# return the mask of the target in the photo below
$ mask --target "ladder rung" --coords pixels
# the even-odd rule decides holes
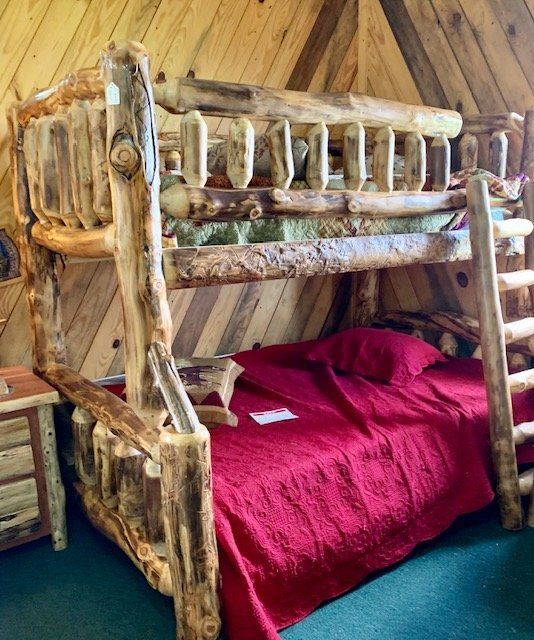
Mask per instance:
[[[526,317],[518,320],[509,322],[504,324],[504,331],[505,341],[507,344],[521,340],[530,336],[534,335],[534,317]]]
[[[522,371],[509,375],[508,378],[511,393],[518,393],[523,392],[529,389],[534,388],[534,369],[527,369],[529,370]]]
[[[506,291],[513,290],[534,285],[534,270],[526,269],[528,270],[521,270],[513,272],[497,274],[497,279],[499,291]]]
[[[517,446],[531,439],[534,438],[534,422],[525,422],[517,425],[513,427],[513,433],[514,442]]]
[[[493,232],[494,238],[510,238],[516,236],[528,236],[532,232],[534,227],[532,222],[524,218],[511,218],[506,220],[493,221]]]
[[[534,481],[534,468],[532,468],[527,470],[519,475],[519,487],[520,495],[525,496],[530,495]]]

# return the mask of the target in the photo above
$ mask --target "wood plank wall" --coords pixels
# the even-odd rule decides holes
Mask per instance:
[[[70,70],[95,64],[100,47],[109,39],[133,38],[143,41],[152,55],[152,72],[236,81],[305,90],[360,90],[380,97],[458,108],[465,113],[513,109],[522,111],[533,102],[531,65],[534,29],[532,0],[317,0],[5,0],[0,7],[0,32],[4,34],[4,45],[0,52],[0,102],[3,110],[10,102],[57,80]],[[255,345],[312,338],[347,325],[350,288],[348,276],[281,281],[171,293],[176,353],[197,355],[229,352]],[[64,321],[71,364],[91,378],[122,371],[121,316],[113,264],[103,262],[67,264],[61,279]],[[469,268],[458,266],[393,269],[383,275],[382,303],[389,308],[437,308],[472,310],[473,293],[459,286],[456,273],[465,272],[469,283]],[[0,317],[8,318],[0,333],[0,364],[30,363],[27,310],[20,282],[0,285]],[[11,206],[5,121],[0,118],[0,225],[12,229]],[[177,130],[177,119],[160,111],[159,123],[162,130]],[[225,133],[228,122],[212,118],[210,130]]]

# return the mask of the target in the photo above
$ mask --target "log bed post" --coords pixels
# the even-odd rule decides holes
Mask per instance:
[[[21,262],[21,271],[25,281],[31,322],[33,349],[33,367],[36,372],[42,372],[55,363],[65,363],[66,357],[61,320],[58,277],[54,253],[36,243],[32,236],[32,228],[37,219],[31,208],[29,189],[23,150],[24,138],[24,127],[18,122],[17,108],[13,107],[8,113],[11,135],[11,160],[13,201],[14,211],[18,226],[18,240]]]
[[[162,268],[162,248],[159,200],[159,157],[152,87],[150,80],[148,55],[143,46],[135,42],[119,43],[110,42],[101,55],[101,66],[106,95],[108,168],[115,225],[115,258],[124,317],[126,394],[130,405],[149,426],[160,427],[166,415],[155,387],[147,359],[148,344],[161,340],[170,350],[171,320]]]
[[[218,597],[219,575],[213,511],[210,444],[210,436],[206,427],[200,424],[178,374],[172,357],[163,343],[155,343],[150,346],[149,357],[155,380],[171,416],[172,426],[160,435],[160,451],[162,470],[162,505],[167,554],[171,574],[178,640],[217,640],[221,627]]]

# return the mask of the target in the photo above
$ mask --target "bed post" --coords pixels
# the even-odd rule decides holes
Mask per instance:
[[[18,243],[21,261],[21,272],[25,282],[30,315],[33,349],[33,368],[38,373],[45,371],[47,367],[55,363],[65,364],[66,356],[62,327],[59,294],[59,285],[54,252],[37,244],[32,237],[32,228],[37,219],[31,207],[27,176],[23,150],[24,136],[24,128],[18,120],[18,108],[14,106],[8,110],[11,138],[11,162],[13,202],[18,231]]]
[[[378,312],[379,300],[379,293],[380,269],[369,269],[371,270],[361,271],[351,274],[354,282],[353,301],[353,326],[370,326],[373,322]]]
[[[163,342],[170,352],[171,321],[162,269],[161,225],[159,203],[159,162],[154,103],[149,71],[149,58],[143,46],[134,42],[118,43],[110,42],[101,55],[101,66],[105,89],[107,118],[107,150],[115,232],[115,259],[122,302],[125,338],[125,379],[128,402],[150,426],[161,426],[166,414],[154,384],[152,373],[148,365],[148,346],[155,341]]]

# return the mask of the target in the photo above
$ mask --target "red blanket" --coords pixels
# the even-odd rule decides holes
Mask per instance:
[[[329,366],[303,362],[306,342],[239,354],[234,359],[246,369],[238,380],[231,407],[239,416],[238,428],[221,426],[212,431],[214,498],[222,580],[222,599],[228,635],[231,640],[276,640],[277,630],[298,621],[324,601],[353,587],[371,572],[401,560],[420,542],[440,534],[459,515],[481,508],[493,499],[490,476],[486,402],[480,361],[456,358],[428,369],[409,386],[401,389],[353,375],[336,375]],[[260,427],[248,416],[249,412],[288,407],[299,419]],[[534,412],[534,394],[516,396],[516,420],[525,421]]]

